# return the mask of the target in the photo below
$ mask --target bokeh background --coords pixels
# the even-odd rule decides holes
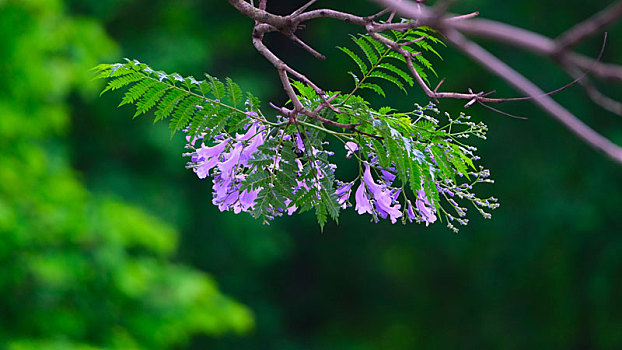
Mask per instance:
[[[500,198],[501,206],[488,221],[472,215],[471,224],[457,235],[441,226],[374,224],[350,210],[321,233],[311,213],[277,220],[269,227],[246,216],[220,212],[210,204],[211,182],[201,181],[184,167],[182,135],[170,139],[166,124],[153,125],[148,118],[131,120],[131,107],[118,108],[119,92],[98,97],[101,82],[93,82],[89,67],[132,57],[159,69],[200,77],[204,71],[219,77],[229,76],[266,101],[285,102],[274,70],[250,45],[251,21],[220,0],[0,0],[0,349],[340,349],[622,349],[622,169],[582,143],[528,102],[503,106],[506,111],[529,117],[527,121],[514,120],[475,106],[469,113],[490,125],[489,140],[477,143],[485,165],[490,168],[497,183],[481,189]],[[348,35],[361,29],[327,19],[308,23],[302,36],[329,58],[321,63],[275,33],[266,41],[280,56],[324,87],[335,90],[349,88],[351,62],[334,47],[348,45]],[[483,17],[518,25],[553,37],[611,2],[607,1],[476,0],[457,3],[455,11],[479,10]],[[445,59],[434,61],[439,77],[448,77],[445,89],[497,89],[500,95],[516,95],[512,90],[449,47],[440,50]],[[496,43],[485,46],[549,91],[565,84],[570,79],[548,60]],[[594,106],[579,87],[573,87],[554,97],[599,131],[622,146],[622,119]],[[611,29],[603,61],[622,63],[622,24]],[[365,0],[319,1],[319,5],[369,14],[377,9]],[[427,101],[417,89],[405,95],[388,87],[390,104],[404,108]],[[269,0],[269,10],[286,15],[305,1]],[[596,56],[602,39],[596,37],[577,48],[580,52]],[[599,84],[611,97],[622,97],[620,85]],[[441,108],[456,114],[462,104],[444,100]]]

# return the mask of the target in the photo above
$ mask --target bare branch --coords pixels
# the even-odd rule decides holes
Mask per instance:
[[[468,107],[476,102],[495,103],[507,102],[512,100],[512,98],[491,98],[487,97],[490,93],[486,94],[482,93],[477,94],[470,92],[470,93],[444,92],[438,92],[439,85],[432,91],[425,81],[417,71],[412,60],[413,54],[406,50],[399,44],[383,36],[371,31],[371,25],[368,26],[369,35],[375,40],[382,43],[403,56],[411,74],[415,79],[426,95],[434,100],[451,98],[452,99],[464,99],[471,100],[464,107]]]
[[[290,37],[294,42],[298,44],[304,49],[310,53],[315,57],[321,60],[325,60],[326,58],[325,56],[314,49],[307,44],[295,35],[293,33]]]
[[[311,0],[297,10],[292,13],[291,16],[294,17],[304,12],[305,11],[316,2],[318,1],[316,0]]]
[[[619,102],[605,95],[598,90],[592,83],[589,79],[581,79],[580,82],[587,94],[592,100],[596,104],[600,106],[604,109],[609,111],[615,114],[622,116],[622,103]],[[565,67],[569,75],[577,77],[583,76],[585,73],[581,72],[578,68],[570,67]]]
[[[587,81],[581,81],[582,86],[585,88],[586,92],[593,102],[598,105],[602,107],[602,108],[620,116],[622,116],[622,103],[619,102],[605,95],[598,90],[591,82]]]
[[[622,15],[622,1],[618,1],[591,17],[568,30],[556,39],[556,43],[557,49],[561,52],[566,51],[585,39],[590,36],[596,34],[612,23],[618,20]]]
[[[555,41],[542,35],[517,27],[503,23],[485,19],[476,19],[463,23],[456,23],[452,26],[462,33],[476,36],[496,41],[508,45],[515,46],[546,57],[550,57],[558,60],[565,65],[574,65],[584,70],[591,69],[589,73],[604,79],[622,82],[622,66],[615,65],[598,62],[596,64],[594,59],[570,52],[559,53]]]
[[[478,45],[468,40],[456,30],[448,30],[446,33],[448,39],[462,51],[483,67],[504,80],[513,87],[529,96],[534,96],[533,101],[544,110],[570,130],[575,135],[616,162],[622,164],[622,148],[613,143],[589,127],[547,95],[534,84],[500,60]]]
[[[286,93],[294,106],[292,110],[282,107],[280,111],[289,117],[290,123],[297,123],[296,116],[302,114],[326,124],[351,130],[370,137],[379,136],[367,134],[356,129],[359,124],[341,124],[318,115],[322,108],[329,108],[338,113],[342,113],[330,104],[335,95],[326,100],[325,92],[304,75],[291,68],[270,51],[262,42],[264,33],[279,31],[316,57],[323,59],[322,55],[294,35],[301,23],[318,18],[330,18],[364,27],[371,37],[403,56],[410,72],[427,96],[433,99],[448,98],[468,100],[465,107],[478,103],[484,107],[507,116],[518,117],[488,106],[487,104],[531,99],[541,108],[559,121],[578,137],[616,161],[622,164],[622,149],[587,126],[548,96],[561,91],[583,79],[587,73],[603,78],[622,81],[622,66],[600,63],[600,54],[596,60],[570,52],[570,48],[585,38],[595,33],[622,16],[622,2],[618,2],[568,31],[556,40],[507,24],[481,19],[473,19],[479,12],[462,15],[453,15],[446,12],[453,1],[445,1],[431,9],[423,5],[424,0],[405,1],[393,0],[373,0],[387,7],[375,15],[365,17],[329,9],[321,9],[305,12],[316,0],[310,1],[288,16],[275,15],[265,11],[265,0],[261,0],[258,9],[243,0],[227,0],[241,12],[256,21],[253,33],[253,42],[258,51],[272,63],[277,70]],[[470,88],[469,93],[443,92],[437,91],[444,79],[432,90],[418,73],[413,63],[413,54],[403,47],[423,38],[403,44],[399,44],[378,33],[389,30],[403,31],[423,25],[428,25],[437,28],[464,53],[526,95],[519,98],[488,98],[495,91],[474,93]],[[476,44],[466,39],[462,33],[479,36],[495,40],[549,57],[557,61],[575,76],[575,81],[547,94],[526,78]],[[305,108],[298,98],[289,79],[290,75],[313,88],[322,100],[319,107],[312,111]],[[591,97],[603,107],[619,111],[620,104],[603,95],[586,81],[582,83]],[[395,13],[416,20],[411,22],[390,23]],[[375,20],[391,11],[389,22],[379,23]],[[585,72],[577,77],[579,71]]]
[[[226,0],[239,11],[246,16],[258,22],[268,24],[276,28],[281,28],[287,25],[288,23],[287,19],[283,16],[275,15],[265,11],[265,9],[261,9],[262,5],[265,7],[266,0],[261,2],[259,8],[255,7],[248,3],[242,0]]]

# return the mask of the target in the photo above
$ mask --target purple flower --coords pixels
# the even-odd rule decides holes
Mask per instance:
[[[401,193],[401,189],[397,188],[394,188],[391,192],[391,197],[393,201],[397,201],[398,198],[400,193]]]
[[[197,167],[194,168],[194,172],[196,173],[199,178],[204,179],[209,174],[209,170],[216,166],[222,153],[227,146],[228,140],[226,140],[212,147],[206,147],[204,143],[196,152],[196,157],[197,158],[193,157],[193,161],[197,160]]]
[[[301,136],[300,133],[297,133],[296,136],[296,146],[299,151],[303,152],[305,149],[303,141]]]
[[[352,183],[345,183],[336,190],[335,194],[337,197],[338,202],[344,210],[347,206],[347,203],[346,203],[350,196],[351,192]]]
[[[214,146],[210,147],[205,146],[205,144],[202,144],[202,146],[196,152],[199,157],[202,157],[206,159],[217,158],[218,158],[225,148],[228,143],[228,139]]]
[[[232,188],[233,182],[231,177],[226,177],[221,174],[217,174],[214,178],[213,183],[214,181],[213,191],[214,189],[214,197],[212,201],[214,205],[217,205],[220,211],[225,211],[229,210],[231,205],[237,201],[239,196],[239,192]]]
[[[248,162],[252,157],[253,154],[258,151],[258,147],[262,145],[265,141],[264,136],[265,138],[265,132],[263,132],[263,128],[261,128],[258,134],[255,134],[250,141],[251,142],[245,146],[240,156],[240,164],[249,167]]]
[[[346,158],[351,158],[351,157],[355,151],[356,151],[360,148],[359,147],[356,143],[352,142],[346,142],[344,146],[347,151]]]
[[[396,177],[396,175],[386,170],[382,169],[381,168],[382,179],[390,186],[395,179]]]
[[[224,161],[218,164],[218,168],[224,176],[228,177],[232,176],[234,168],[238,165],[241,153],[244,147],[242,143],[237,143],[231,151],[224,155]]]
[[[192,146],[194,146],[196,141],[204,138],[206,134],[204,133],[202,133],[202,134],[195,137],[191,140],[191,136],[189,135],[186,136],[186,139],[188,143]]]
[[[415,203],[418,212],[422,215],[423,219],[427,227],[430,223],[434,223],[437,219],[435,213],[435,209],[436,208],[432,207],[423,190],[417,190],[417,199]]]
[[[293,188],[293,193],[296,193],[298,190],[303,189],[306,191],[309,191],[309,188],[306,182],[307,181],[303,181],[296,179],[296,181],[297,185]]]
[[[298,208],[290,199],[288,199],[284,202],[287,206],[287,213],[290,217]]]
[[[365,213],[368,213],[373,215],[373,211],[369,200],[365,192],[365,187],[362,181],[355,194],[356,205],[355,210],[361,215]]]
[[[388,215],[392,223],[396,222],[398,218],[402,217],[402,212],[400,211],[401,205],[398,203],[392,205],[393,199],[389,191],[386,191],[381,194],[377,196],[374,196],[376,209],[380,217],[386,218]]]
[[[415,214],[411,203],[410,200],[407,200],[407,214],[409,222],[411,222],[416,219],[416,215]]]
[[[258,132],[257,128],[258,124],[259,123],[255,122],[251,124],[250,125],[250,126],[246,132],[245,134],[236,134],[236,141],[245,141],[256,135]]]
[[[247,211],[254,208],[255,202],[259,192],[260,192],[261,188],[254,190],[245,190],[240,194],[238,203],[234,207],[234,211],[236,214],[242,211],[246,212]]]
[[[399,191],[392,191],[381,185],[374,182],[371,172],[369,164],[365,164],[365,170],[363,180],[368,190],[372,194],[375,201],[375,207],[380,217],[386,218],[388,215],[392,223],[395,223],[402,214],[400,210],[401,206],[399,203],[392,204],[399,193]]]
[[[363,179],[368,190],[368,191],[372,193],[375,198],[377,194],[380,195],[384,190],[384,186],[375,183],[372,176],[369,164],[365,164],[365,169]]]
[[[301,160],[298,158],[297,158],[294,160],[298,168],[298,172],[302,172],[304,168],[304,167]]]

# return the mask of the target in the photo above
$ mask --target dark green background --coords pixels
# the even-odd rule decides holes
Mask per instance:
[[[271,226],[264,226],[245,215],[221,213],[211,205],[211,180],[200,180],[184,167],[182,135],[170,140],[166,124],[153,125],[148,118],[131,120],[131,107],[116,108],[121,94],[109,93],[98,99],[95,94],[74,93],[63,96],[71,118],[66,134],[51,141],[60,148],[90,193],[131,203],[179,230],[179,248],[172,260],[210,273],[223,293],[248,306],[254,315],[254,329],[242,334],[203,331],[178,348],[215,349],[622,349],[622,169],[572,136],[563,127],[527,102],[503,105],[504,111],[529,117],[527,121],[511,119],[475,106],[467,112],[490,126],[488,141],[477,142],[484,164],[491,169],[496,183],[481,189],[500,198],[501,207],[486,221],[472,214],[470,225],[456,235],[441,226],[374,224],[350,210],[343,213],[339,224],[329,223],[322,234],[311,213],[276,220]],[[66,16],[95,19],[119,47],[99,56],[103,60],[137,59],[161,70],[200,77],[204,71],[219,77],[229,76],[265,101],[285,102],[273,67],[255,52],[249,40],[253,22],[237,13],[226,1],[208,0],[69,0],[64,3]],[[348,44],[348,34],[360,32],[360,28],[324,19],[308,23],[302,37],[329,58],[322,63],[275,33],[265,40],[281,58],[328,90],[349,89],[351,62],[334,47]],[[541,0],[479,1],[458,2],[453,11],[479,10],[482,17],[508,22],[553,37],[606,5],[610,1],[564,1]],[[497,90],[501,96],[515,96],[515,92],[451,48],[442,48],[443,61],[434,61],[439,77],[447,77],[446,90]],[[546,90],[554,90],[571,80],[550,61],[510,47],[484,42],[485,46]],[[622,119],[593,105],[577,85],[554,97],[587,123],[622,146]],[[622,25],[612,27],[603,61],[622,63]],[[427,101],[417,88],[405,95],[390,89],[387,103],[404,108]],[[378,10],[367,1],[353,0],[336,2],[323,0],[318,5],[368,14]],[[283,15],[306,1],[269,0],[269,10]],[[595,57],[603,38],[595,36],[577,49]],[[77,342],[114,347],[89,334],[78,337]],[[458,114],[462,103],[443,101],[440,108]],[[620,86],[599,84],[612,97],[622,97]],[[24,337],[38,337],[27,321],[23,326]],[[1,23],[0,32],[7,36],[16,28]],[[0,300],[15,291],[0,288]],[[19,308],[10,317],[23,321]],[[145,309],[146,320],[153,310]],[[72,335],[57,335],[71,340]]]

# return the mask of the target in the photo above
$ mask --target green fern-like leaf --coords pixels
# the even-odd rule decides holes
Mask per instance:
[[[156,104],[162,97],[167,91],[170,87],[163,85],[156,85],[146,93],[137,101],[136,106],[137,110],[134,117],[145,113],[155,106]]]
[[[111,80],[106,87],[102,92],[102,94],[108,91],[113,90],[113,91],[126,86],[132,83],[138,82],[144,78],[142,74],[138,73],[129,73],[129,74],[118,77]]]
[[[181,103],[173,114],[171,122],[169,126],[171,130],[171,136],[178,130],[186,127],[192,117],[197,110],[197,105],[201,102],[200,98],[192,96],[186,99]]]
[[[363,75],[367,74],[369,70],[365,63],[364,63],[362,59],[349,49],[345,47],[338,47],[338,49],[339,49],[348,55],[358,66],[360,70]]]
[[[358,46],[365,55],[368,61],[371,65],[373,67],[378,64],[382,56],[381,56],[384,50],[381,52],[377,52],[374,46],[362,37],[356,38],[352,37],[353,42]]]
[[[374,70],[369,76],[369,77],[374,78],[378,78],[392,83],[398,87],[405,92],[406,92],[406,90],[403,83],[395,77],[384,72],[379,70]]]
[[[242,102],[243,93],[238,84],[234,83],[231,78],[226,77],[226,90],[227,96],[231,102],[234,107],[238,107]]]
[[[206,75],[206,80],[198,81],[191,77],[183,77],[176,73],[170,74],[152,69],[147,65],[134,60],[126,60],[126,63],[108,64],[102,64],[92,69],[97,72],[97,78],[110,80],[103,92],[127,88],[119,106],[130,104],[136,105],[135,117],[155,109],[154,122],[165,119],[171,118],[169,126],[172,134],[181,129],[188,127],[189,135],[193,137],[210,127],[220,131],[228,127],[227,132],[235,132],[245,125],[246,113],[238,108],[244,104],[244,94],[240,87],[228,77],[224,83],[212,76]],[[260,101],[248,94],[248,105],[255,108]]]
[[[125,94],[119,106],[127,104],[132,104],[153,88],[159,85],[157,81],[145,79],[143,79],[129,89]]]
[[[168,118],[176,107],[186,96],[182,90],[174,89],[168,91],[167,95],[161,100],[158,110],[154,113],[155,115],[154,123],[160,120]]]
[[[367,34],[351,38],[362,54],[362,56],[345,47],[338,48],[348,55],[358,66],[363,76],[350,73],[355,81],[355,86],[350,94],[345,100],[346,101],[359,89],[369,89],[380,95],[385,96],[383,89],[375,83],[370,83],[367,79],[374,78],[392,83],[406,93],[406,85],[411,87],[415,84],[410,72],[386,61],[389,59],[398,60],[402,66],[406,64],[406,59],[400,54],[390,49]],[[436,44],[442,42],[432,34],[436,33],[431,28],[421,27],[403,32],[391,31],[381,34],[399,44],[405,44],[403,48],[414,55],[415,59],[419,64],[412,62],[413,67],[420,77],[429,84],[428,77],[421,65],[436,75],[431,63],[421,54],[420,50],[433,53],[440,57],[438,53],[429,42]]]
[[[210,74],[206,74],[208,81],[207,89],[216,99],[220,100],[224,98],[225,96],[226,91],[225,86],[221,81],[214,77],[209,75]]]
[[[379,95],[385,97],[386,97],[386,95],[384,91],[379,85],[371,83],[361,83],[363,84],[359,84],[359,89],[369,89],[375,92]]]
[[[395,66],[389,63],[380,63],[379,67],[386,70],[396,74],[398,76],[407,84],[412,87],[414,83],[414,81],[412,77],[402,69]]]

